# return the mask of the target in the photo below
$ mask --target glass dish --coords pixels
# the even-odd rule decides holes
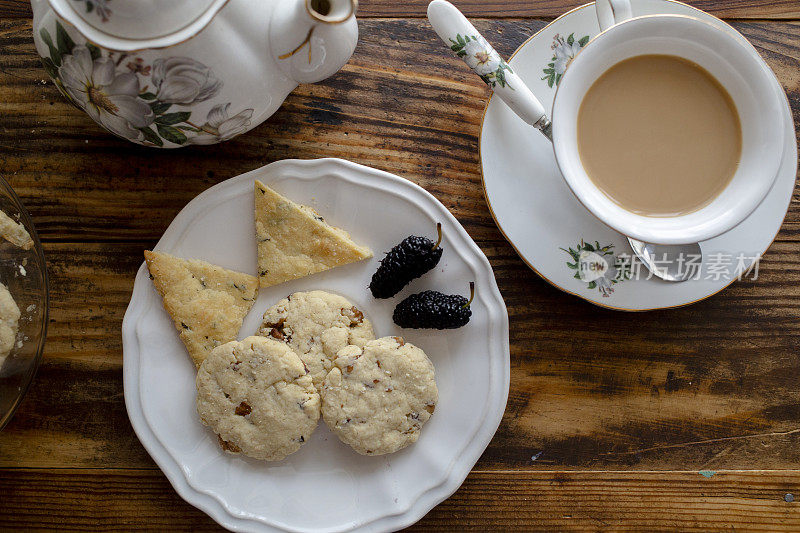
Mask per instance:
[[[0,209],[10,217],[24,226],[33,241],[33,245],[28,251],[0,237],[0,282],[7,287],[20,312],[19,327],[13,347],[7,357],[0,356],[0,431],[4,428],[21,402],[33,379],[40,361],[45,341],[49,306],[49,295],[47,271],[42,247],[30,217],[19,198],[8,183],[0,176]]]

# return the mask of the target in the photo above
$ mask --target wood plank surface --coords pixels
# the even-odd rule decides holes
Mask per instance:
[[[503,424],[477,466],[484,469],[524,468],[549,469],[577,468],[616,469],[793,468],[800,460],[799,404],[800,364],[796,357],[799,341],[800,273],[796,243],[777,242],[761,266],[760,280],[739,282],[718,296],[685,308],[641,314],[623,314],[602,310],[556,290],[533,274],[500,238],[480,244],[492,263],[511,318],[512,378],[509,400]],[[0,435],[0,467],[152,467],[128,423],[122,391],[120,326],[145,243],[46,243],[45,251],[50,267],[52,293],[51,320],[45,358],[35,382],[10,425]]]
[[[492,18],[531,17],[554,18],[573,8],[588,2],[582,0],[453,0],[455,4],[468,16]],[[684,2],[709,12],[721,18],[792,19],[800,18],[800,4],[795,0],[687,0]],[[361,0],[359,4],[358,17],[362,18],[385,17],[424,17],[430,0],[407,0],[403,2],[392,0]],[[0,17],[31,17],[30,0],[0,0]]]
[[[407,531],[453,531],[457,520],[459,531],[737,531],[797,531],[800,527],[800,514],[797,501],[786,502],[787,494],[800,497],[800,471],[779,471],[717,472],[707,478],[695,472],[642,472],[633,477],[624,472],[473,472],[459,490]],[[206,515],[181,501],[160,473],[148,470],[50,470],[44,471],[0,470],[0,487],[4,487],[3,504],[0,508],[0,529],[13,530],[27,529],[67,531],[127,531],[144,529],[166,531],[217,531],[222,530]]]
[[[136,439],[124,408],[120,327],[143,249],[153,245],[178,211],[198,193],[227,178],[282,158],[341,157],[398,174],[428,189],[453,212],[491,261],[511,319],[512,376],[508,407],[496,436],[461,490],[427,516],[417,529],[647,530],[800,530],[798,504],[783,501],[786,492],[800,497],[800,283],[800,193],[796,192],[782,229],[762,263],[758,280],[740,281],[716,296],[686,308],[631,315],[598,308],[553,288],[525,266],[497,229],[484,202],[477,151],[481,117],[488,96],[485,87],[446,51],[425,21],[418,18],[361,18],[359,46],[352,61],[339,74],[321,84],[298,87],[275,116],[250,133],[222,145],[164,152],[136,147],[112,137],[64,101],[45,78],[30,37],[24,3],[0,0],[0,171],[24,200],[44,241],[51,279],[51,317],[44,359],[35,382],[10,425],[0,435],[0,530],[21,528],[203,530],[216,528],[209,519],[180,500]],[[750,39],[777,74],[787,92],[797,124],[800,117],[800,22],[740,20],[733,25]],[[476,20],[476,24],[505,56],[547,22],[541,19]],[[800,2],[703,2],[736,18],[800,16]],[[504,17],[499,8],[565,10],[568,2],[482,3],[456,2],[485,16]],[[424,3],[364,2],[366,14],[418,16]]]
[[[4,134],[0,154],[5,172],[30,209],[47,246],[54,289],[52,319],[45,363],[15,422],[0,436],[0,466],[19,466],[15,450],[35,448],[23,461],[24,466],[95,466],[138,467],[151,465],[128,426],[121,393],[121,350],[119,329],[142,250],[155,242],[177,212],[196,194],[222,180],[282,157],[338,156],[398,173],[427,188],[451,209],[490,258],[510,312],[513,373],[509,405],[503,425],[479,465],[483,468],[525,467],[541,451],[536,468],[706,468],[789,468],[799,460],[796,428],[800,369],[792,356],[800,343],[798,245],[799,209],[793,203],[781,234],[763,261],[759,281],[738,283],[718,296],[684,309],[626,316],[596,308],[550,287],[521,262],[494,225],[483,200],[478,167],[476,138],[487,92],[447,53],[421,21],[364,21],[358,54],[346,70],[324,84],[300,87],[274,118],[248,135],[219,146],[163,152],[134,147],[110,137],[41,82],[38,64],[25,41],[28,21],[6,21],[4,65],[0,85],[9,112],[0,118]],[[795,23],[737,23],[777,71],[794,102],[800,89]],[[479,21],[480,27],[507,53],[544,24],[537,21]],[[409,35],[416,49],[403,55],[380,44],[397,32]],[[57,386],[65,375],[86,388]],[[411,57],[422,57],[420,73],[414,76]],[[97,305],[85,306],[85,294],[98,294]],[[96,410],[113,416],[110,425]]]
[[[299,86],[272,118],[248,134],[217,146],[183,148],[176,151],[159,151],[132,145],[110,136],[83,113],[70,106],[47,80],[30,41],[30,21],[0,19],[0,154],[3,174],[26,202],[44,240],[153,240],[159,237],[175,215],[191,198],[215,183],[276,160],[288,158],[340,157],[395,173],[422,185],[453,211],[478,242],[498,232],[484,202],[480,179],[477,138],[488,92],[479,79],[450,54],[424,20],[367,20],[361,22],[361,41],[352,60],[340,73],[320,84]],[[788,92],[798,124],[800,108],[800,23],[738,22],[734,26],[745,34],[766,58]],[[505,56],[546,23],[541,21],[519,20],[492,21],[478,20],[477,25]],[[792,208],[786,226],[796,231],[800,214]],[[406,38],[397,46],[386,46],[402,34]]]

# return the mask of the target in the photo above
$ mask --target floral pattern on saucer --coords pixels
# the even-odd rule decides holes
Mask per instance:
[[[162,147],[167,143],[178,145],[192,144],[205,145],[227,140],[246,131],[254,111],[248,108],[232,115],[228,101],[215,104],[199,121],[194,118],[196,111],[192,108],[197,104],[212,100],[220,93],[223,83],[208,66],[191,58],[177,56],[157,59],[149,64],[142,57],[102,49],[91,43],[77,44],[61,24],[56,22],[55,41],[45,27],[39,32],[50,53],[42,59],[44,66],[58,88],[70,102],[87,113],[99,124],[112,133],[141,144]]]
[[[544,76],[541,80],[546,80],[549,87],[557,86],[560,82],[561,78],[570,62],[590,40],[590,36],[586,36],[576,39],[574,33],[570,33],[567,38],[561,37],[558,33],[554,36],[551,48],[554,52],[550,62],[543,70]]]
[[[567,267],[575,271],[574,278],[586,282],[588,289],[592,290],[596,289],[605,297],[609,297],[614,291],[613,285],[632,278],[631,261],[630,256],[621,254],[615,255],[613,251],[614,245],[610,244],[603,246],[596,240],[593,244],[582,241],[574,248],[560,249],[570,255],[574,262],[566,261]]]
[[[514,88],[507,84],[505,77],[505,71],[514,72],[487,41],[481,35],[466,35],[456,34],[456,39],[450,38],[451,49],[456,55],[464,60],[470,68],[480,76],[487,85],[493,88],[498,84],[502,87]]]

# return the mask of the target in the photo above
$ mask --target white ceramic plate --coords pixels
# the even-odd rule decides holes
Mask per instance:
[[[195,411],[194,368],[142,264],[123,324],[124,386],[127,411],[139,439],[182,497],[229,529],[240,531],[381,531],[399,529],[415,522],[458,488],[494,435],[506,406],[510,374],[507,312],[487,259],[448,210],[425,190],[399,177],[342,160],[324,159],[307,161],[285,159],[221,183],[198,196],[179,213],[155,248],[183,257],[202,259],[229,268],[255,274],[256,256],[253,215],[253,182],[256,177],[294,200],[314,207],[333,224],[348,229],[355,240],[373,248],[376,258],[262,290],[241,331],[240,339],[254,333],[265,309],[284,296],[298,290],[325,289],[347,296],[372,319],[377,336],[399,334],[425,350],[435,365],[440,397],[435,415],[428,421],[417,443],[393,455],[364,458],[336,439],[322,421],[309,442],[283,462],[264,463],[222,454],[212,433],[201,425]],[[410,234],[433,235],[436,221],[442,222],[444,255],[438,267],[406,288],[395,299],[374,300],[366,287],[384,252]],[[471,280],[477,283],[471,323],[462,329],[448,331],[400,330],[390,321],[394,305],[409,294],[430,288],[450,293],[466,294]]]
[[[680,306],[701,300],[725,288],[753,263],[771,244],[785,216],[795,184],[797,165],[797,148],[791,111],[778,81],[751,45],[753,54],[762,62],[776,92],[785,103],[783,128],[785,141],[782,163],[776,181],[764,201],[745,221],[731,231],[701,244],[705,260],[699,278],[676,284],[654,278],[645,279],[647,271],[642,267],[639,279],[627,279],[615,283],[610,279],[598,280],[591,284],[576,278],[575,261],[569,251],[591,251],[608,246],[606,261],[621,253],[632,254],[625,237],[606,226],[587,211],[574,196],[558,171],[551,143],[517,117],[498,98],[492,98],[486,108],[481,130],[480,149],[483,180],[487,202],[500,229],[525,262],[556,287],[601,306],[624,310],[644,310]],[[548,109],[552,107],[558,67],[599,31],[594,3],[577,8],[557,19],[526,41],[508,62]],[[710,15],[690,6],[670,0],[633,0],[633,16],[663,13],[689,15],[718,26],[748,42],[730,26]]]

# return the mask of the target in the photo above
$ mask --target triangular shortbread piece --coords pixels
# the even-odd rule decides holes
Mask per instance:
[[[371,250],[352,241],[347,232],[326,223],[322,217],[311,208],[294,203],[256,180],[255,185],[255,209],[256,237],[258,245],[258,268],[261,287],[266,287],[372,257]]]
[[[245,317],[254,303],[258,289],[258,279],[250,275],[233,271],[198,260],[188,260],[159,252],[145,251],[144,255],[154,285],[162,297],[164,306],[171,317],[194,363],[198,367],[216,346],[235,340]]]

